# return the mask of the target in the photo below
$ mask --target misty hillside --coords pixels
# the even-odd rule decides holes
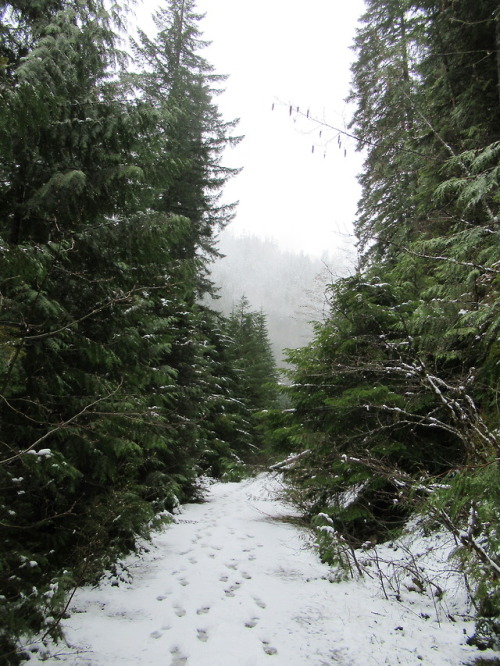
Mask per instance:
[[[277,362],[283,364],[283,349],[305,346],[312,338],[312,322],[323,319],[324,299],[324,286],[333,279],[348,272],[349,258],[340,254],[334,255],[324,254],[321,260],[302,253],[298,254],[280,248],[275,242],[251,236],[238,237],[227,230],[221,234],[218,247],[223,256],[212,264],[212,277],[219,291],[219,299],[213,302],[213,307],[228,315],[244,294],[254,309],[262,309],[266,315],[269,334]]]

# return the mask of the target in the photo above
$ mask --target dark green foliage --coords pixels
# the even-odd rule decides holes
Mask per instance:
[[[217,78],[196,51],[200,47],[193,4],[172,1],[160,15],[157,40],[144,39],[143,74],[125,74],[126,60],[116,47],[123,5],[75,0],[42,1],[2,3],[0,34],[0,291],[0,662],[17,664],[16,639],[41,630],[56,637],[67,592],[74,585],[97,579],[104,569],[185,500],[198,494],[196,479],[203,472],[221,476],[235,474],[241,460],[260,440],[250,419],[255,408],[239,373],[239,353],[229,334],[230,322],[197,303],[210,285],[206,278],[217,229],[231,218],[231,207],[219,208],[216,200],[227,177],[235,172],[219,163],[233,123],[223,123],[211,98]],[[262,317],[259,330],[263,356],[269,352]],[[172,44],[180,57],[171,57]]]
[[[234,367],[240,378],[241,392],[252,409],[263,409],[267,407],[271,407],[276,399],[276,386],[278,377],[272,352],[267,332],[265,313],[250,311],[247,299],[243,296],[228,318],[228,333],[232,340],[230,351]]]
[[[363,190],[357,225],[361,261],[357,273],[330,286],[330,314],[317,328],[313,343],[289,354],[294,367],[288,392],[293,407],[278,422],[280,450],[289,432],[288,451],[300,454],[288,468],[296,499],[311,518],[322,513],[322,551],[338,561],[349,548],[390,536],[425,499],[428,512],[457,537],[465,569],[473,578],[479,613],[493,628],[498,620],[498,493],[491,490],[498,473],[499,383],[498,362],[500,234],[498,224],[500,109],[498,102],[498,7],[496,2],[405,2],[397,0],[369,0],[356,43],[358,58],[353,68],[353,98],[358,104],[352,127],[367,155],[361,179]],[[473,516],[471,533],[462,539],[463,529]],[[328,527],[336,531],[332,541]]]
[[[210,399],[210,422],[212,426],[212,437],[216,437],[208,449],[207,461],[214,461],[209,468],[212,474],[234,480],[239,473],[242,461],[250,462],[261,451],[268,428],[261,425],[259,416],[264,408],[273,409],[277,399],[277,371],[268,338],[264,314],[250,311],[246,299],[242,298],[239,305],[229,318],[214,314],[220,323],[219,328],[214,330],[216,336],[211,354],[215,362],[211,364],[215,371]]]

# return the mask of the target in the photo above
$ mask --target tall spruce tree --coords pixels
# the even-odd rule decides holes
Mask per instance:
[[[240,393],[252,410],[271,409],[276,399],[276,388],[278,377],[275,362],[268,337],[265,314],[261,312],[255,312],[251,310],[249,301],[243,296],[234,308],[228,319],[228,332],[232,340],[231,351],[234,367],[240,376]]]
[[[415,210],[417,205],[416,194],[417,174],[426,156],[419,156],[417,142],[420,120],[415,110],[418,92],[416,62],[421,45],[421,36],[426,24],[426,17],[422,13],[414,12],[410,1],[392,0],[369,0],[355,42],[357,58],[353,66],[353,84],[350,100],[356,103],[352,126],[360,148],[366,149],[367,156],[360,179],[362,194],[356,228],[361,260],[379,259],[397,253],[397,246],[408,243],[415,231],[416,219]]]
[[[199,53],[206,46],[198,26],[202,16],[196,13],[194,0],[170,0],[153,16],[158,33],[152,38],[140,32],[140,42],[134,47],[144,71],[136,79],[138,93],[142,101],[156,109],[162,133],[155,149],[149,154],[147,172],[152,184],[149,206],[163,218],[166,229],[170,230],[172,260],[169,279],[176,295],[171,301],[171,315],[178,323],[177,335],[166,360],[176,371],[177,391],[176,414],[183,420],[179,433],[187,450],[195,451],[198,446],[204,448],[198,425],[204,422],[205,397],[203,386],[210,383],[206,373],[204,329],[207,310],[198,304],[200,299],[211,287],[207,278],[209,260],[216,254],[215,241],[217,231],[229,222],[233,214],[233,206],[220,206],[218,202],[223,185],[237,170],[224,167],[221,163],[223,149],[239,140],[230,134],[237,123],[223,120],[213,99],[225,77],[214,74],[212,66]],[[165,169],[165,155],[173,168]]]
[[[140,43],[136,45],[136,52],[145,69],[140,81],[142,98],[159,110],[165,131],[164,144],[159,146],[158,160],[166,153],[177,167],[174,173],[162,173],[158,163],[154,163],[156,187],[153,192],[152,205],[156,210],[167,213],[187,228],[178,244],[178,259],[193,261],[214,253],[214,240],[216,233],[232,219],[233,205],[218,205],[221,189],[229,177],[238,172],[221,164],[222,152],[229,146],[239,141],[240,137],[231,136],[238,121],[225,122],[212,98],[220,92],[220,85],[227,77],[213,73],[213,68],[199,52],[208,45],[202,39],[198,24],[203,16],[196,13],[194,0],[171,0],[153,16],[158,32],[154,39],[140,32]],[[197,295],[201,295],[206,288],[205,270],[197,263],[198,275]]]

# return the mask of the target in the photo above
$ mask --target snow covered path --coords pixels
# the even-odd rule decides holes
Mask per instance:
[[[29,663],[105,666],[192,666],[329,665],[334,664],[364,666],[397,665],[454,665],[472,663],[478,651],[464,645],[463,623],[422,618],[420,608],[385,600],[377,585],[353,582],[334,584],[328,581],[329,569],[319,561],[313,549],[308,547],[308,533],[278,518],[290,515],[290,508],[273,498],[277,481],[264,475],[238,484],[216,484],[211,486],[206,503],[186,505],[174,523],[155,536],[150,551],[126,560],[130,581],[116,585],[116,580],[104,580],[98,588],[79,589],[70,606],[71,617],[63,622],[67,643],[50,647],[50,656],[35,653]]]

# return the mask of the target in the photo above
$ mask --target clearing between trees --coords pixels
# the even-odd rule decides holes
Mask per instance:
[[[63,621],[65,643],[44,645],[38,641],[27,647],[32,655],[29,664],[70,664],[74,666],[148,666],[162,664],[200,666],[254,666],[262,664],[285,664],[289,666],[338,664],[371,666],[424,664],[438,666],[477,663],[478,649],[466,645],[466,638],[474,629],[461,579],[450,563],[443,569],[441,558],[449,553],[449,547],[439,535],[427,540],[415,532],[409,541],[366,551],[361,563],[367,573],[356,580],[336,582],[333,570],[320,562],[309,531],[299,526],[291,507],[283,501],[280,476],[263,474],[239,483],[214,483],[207,488],[206,502],[184,506],[175,517],[175,522],[157,533],[140,555],[129,556],[121,562],[120,570],[104,578],[98,586],[78,588],[69,606],[70,617]],[[413,553],[412,561],[422,580],[432,580],[431,591],[410,581],[416,577],[410,568],[397,569],[407,549]],[[421,570],[423,552],[427,552],[425,574]],[[482,658],[494,658],[493,651],[485,651]],[[392,574],[383,562],[392,559]]]

